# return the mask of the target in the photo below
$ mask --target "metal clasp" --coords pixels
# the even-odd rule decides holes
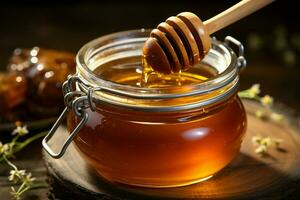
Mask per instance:
[[[224,41],[229,47],[231,42],[232,43],[237,46],[239,50],[237,60],[237,67],[241,69],[239,70],[243,70],[245,68],[247,63],[245,58],[244,55],[244,47],[241,42],[231,36],[226,36]]]
[[[54,158],[61,158],[70,144],[73,140],[80,130],[88,120],[88,113],[84,110],[87,108],[91,108],[91,110],[95,110],[95,105],[92,101],[92,95],[95,90],[99,90],[102,88],[93,88],[83,83],[77,75],[72,75],[74,76],[69,76],[67,81],[65,81],[62,87],[63,91],[64,98],[65,108],[53,126],[45,137],[42,142],[43,147],[50,156]],[[66,117],[67,113],[72,109],[75,115],[81,118],[79,123],[72,132],[63,144],[61,148],[57,153],[52,150],[48,143],[55,133],[58,128]],[[87,93],[76,90],[76,84],[82,84],[89,89]]]

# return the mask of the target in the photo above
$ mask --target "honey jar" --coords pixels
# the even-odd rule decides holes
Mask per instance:
[[[231,162],[239,152],[246,126],[246,114],[242,103],[237,95],[239,80],[239,72],[247,64],[243,55],[244,50],[242,44],[228,35],[223,43],[212,38],[212,48],[201,62],[187,71],[176,74],[163,75],[148,71],[146,65],[143,61],[142,48],[144,43],[149,35],[149,31],[143,29],[116,33],[98,38],[83,46],[77,55],[77,73],[69,77],[63,86],[64,97],[66,108],[43,141],[44,149],[54,158],[60,158],[67,149],[68,145],[73,141],[78,151],[88,164],[94,168],[100,176],[112,182],[145,187],[172,187],[186,185],[202,181],[207,179],[215,174]],[[47,144],[64,118],[67,118],[67,127],[70,135],[57,154]],[[238,55],[229,47],[235,44],[239,50]]]

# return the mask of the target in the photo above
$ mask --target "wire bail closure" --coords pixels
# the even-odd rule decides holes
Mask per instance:
[[[93,112],[95,109],[95,105],[92,99],[93,92],[97,90],[98,91],[102,89],[99,87],[93,88],[86,84],[82,82],[80,78],[76,75],[69,76],[62,86],[64,98],[65,108],[53,126],[45,137],[42,142],[43,147],[48,154],[52,157],[57,159],[62,157],[68,147],[80,130],[84,125],[87,121],[89,116],[85,109],[90,108]],[[48,143],[51,139],[65,118],[66,118],[67,114],[71,109],[76,116],[80,117],[81,119],[79,123],[66,140],[63,144],[61,148],[58,152],[54,152]],[[87,93],[81,91],[76,90],[76,84],[82,84],[88,88]]]

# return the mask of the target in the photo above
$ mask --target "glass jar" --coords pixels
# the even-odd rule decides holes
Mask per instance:
[[[90,165],[103,177],[109,181],[138,186],[149,187],[169,187],[186,185],[207,179],[223,168],[238,154],[246,127],[246,116],[244,108],[237,94],[240,69],[246,65],[243,55],[243,47],[240,42],[227,35],[224,43],[212,38],[212,48],[201,63],[213,70],[215,75],[200,83],[177,86],[157,87],[152,88],[138,86],[120,81],[116,81],[116,77],[120,77],[130,82],[135,76],[121,76],[128,72],[137,73],[141,71],[142,47],[149,34],[147,30],[135,30],[112,34],[98,38],[83,46],[77,55],[77,73],[69,78],[63,86],[66,108],[43,142],[44,149],[53,157],[58,158],[62,156],[73,139],[78,151],[86,161]],[[47,144],[64,117],[67,117],[67,125],[70,135],[59,153],[54,153]],[[232,43],[239,47],[239,56],[228,46]]]

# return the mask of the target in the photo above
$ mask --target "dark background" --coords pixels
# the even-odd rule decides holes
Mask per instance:
[[[27,1],[18,2],[15,0],[11,3],[0,1],[0,69],[5,70],[8,58],[16,47],[30,48],[34,46],[70,51],[76,53],[83,44],[95,38],[109,33],[131,29],[148,28],[153,28],[168,17],[184,11],[191,11],[206,20],[239,1],[188,0],[176,1],[112,1],[108,2],[98,1],[70,2],[54,1]],[[263,93],[272,95],[277,102],[282,102],[294,110],[296,116],[300,117],[300,38],[300,1],[292,1],[280,0],[259,11],[222,30],[215,34],[219,40],[223,40],[226,35],[234,36],[242,42],[246,49],[245,53],[248,63],[246,70],[241,75],[241,89],[245,89],[256,83],[261,83]],[[18,160],[14,161],[17,165],[30,170],[36,176],[45,178],[45,168],[40,153],[40,141],[37,142],[17,156]],[[8,191],[11,185],[5,182],[8,170],[6,166],[0,165],[0,200],[10,199]],[[48,188],[26,194],[24,199],[47,199]]]
[[[238,1],[216,1],[204,0],[193,1],[165,1],[161,2],[151,1],[114,1],[108,2],[96,1],[68,2],[48,1],[44,2],[40,1],[5,3],[0,3],[0,69],[4,69],[11,52],[17,47],[29,47],[37,46],[48,48],[72,51],[76,53],[83,44],[95,38],[109,33],[131,29],[148,28],[153,28],[162,21],[169,17],[183,11],[189,11],[193,12],[205,20],[226,9]],[[242,41],[246,48],[246,55],[248,66],[241,76],[241,88],[245,89],[255,83],[261,83],[263,92],[274,96],[276,100],[283,102],[297,111],[300,112],[300,5],[299,1],[287,1],[281,0],[247,17],[215,34],[219,40],[223,40],[226,35],[231,35]]]

